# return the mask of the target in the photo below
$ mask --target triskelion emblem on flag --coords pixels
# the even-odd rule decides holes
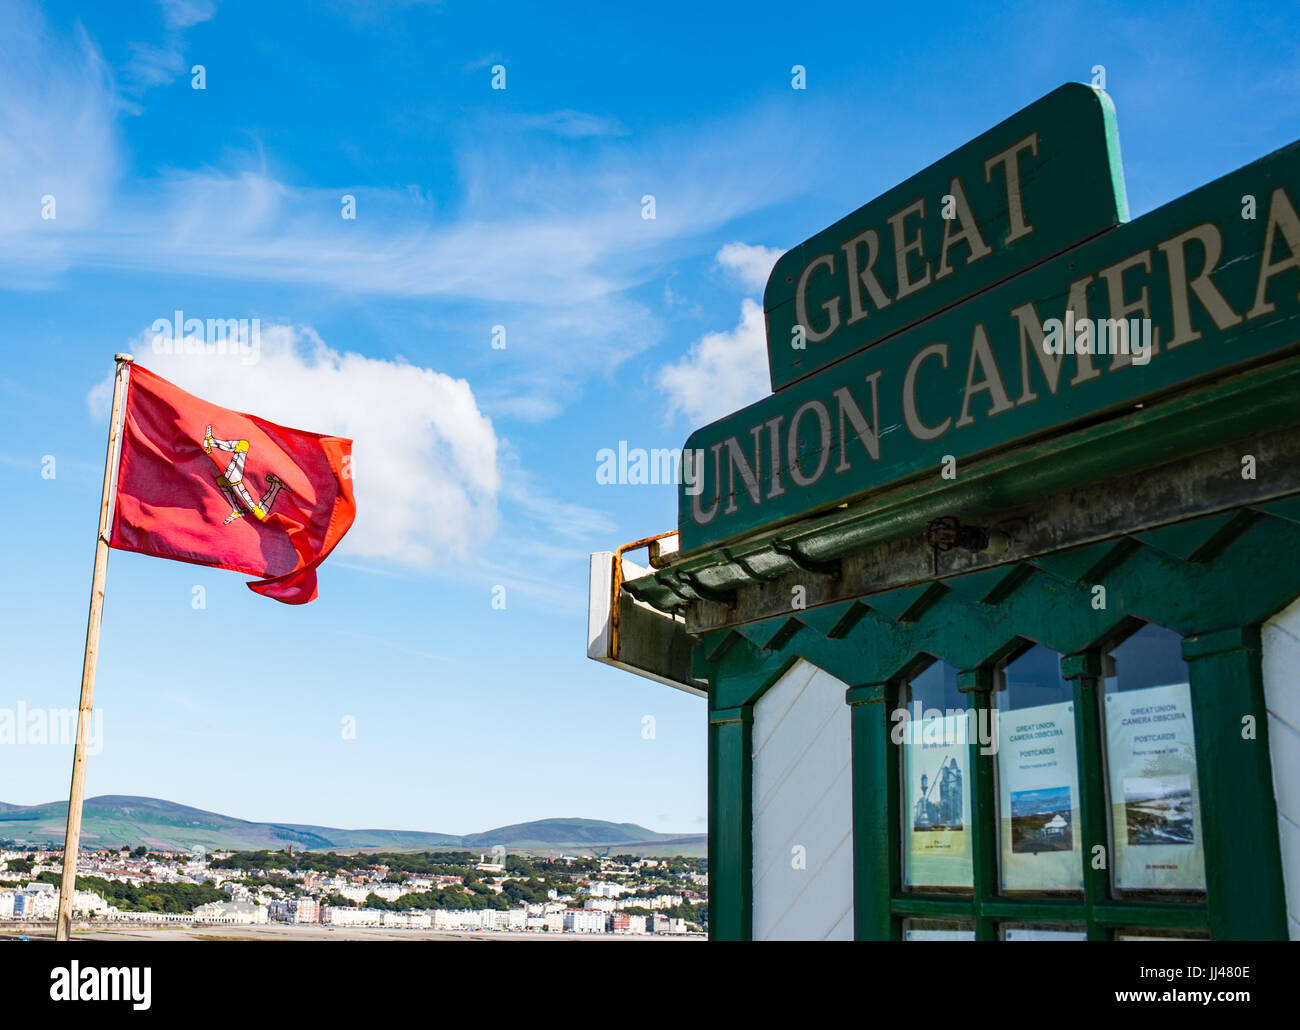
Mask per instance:
[[[214,448],[220,451],[232,452],[232,456],[223,474],[215,476],[215,482],[232,506],[232,510],[222,524],[225,525],[251,512],[259,521],[264,521],[270,512],[279,493],[284,487],[284,482],[272,472],[264,476],[267,487],[260,500],[255,502],[244,484],[244,467],[250,446],[248,440],[224,440],[213,437],[212,426],[208,424],[203,441],[204,453],[211,455]]]

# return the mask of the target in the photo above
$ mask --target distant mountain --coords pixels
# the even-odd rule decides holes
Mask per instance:
[[[291,844],[298,850],[415,850],[464,849],[485,851],[496,845],[536,853],[571,851],[672,855],[702,855],[706,838],[702,835],[678,835],[657,833],[635,824],[576,818],[538,820],[467,835],[376,829],[350,830],[303,824],[251,822],[154,798],[106,795],[85,800],[81,844],[90,849],[142,845],[164,850],[206,849],[211,850],[279,850]],[[62,846],[68,809],[66,801],[26,807],[0,802],[0,839],[28,844]]]
[[[500,844],[520,847],[533,846],[552,847],[579,844],[591,846],[601,846],[672,839],[672,835],[659,834],[633,823],[614,823],[598,820],[573,818],[569,819],[547,819],[511,825],[477,834],[467,835],[461,839],[465,846],[476,848]]]

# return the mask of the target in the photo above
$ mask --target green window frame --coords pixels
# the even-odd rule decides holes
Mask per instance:
[[[976,734],[967,744],[971,797],[970,844],[975,887],[966,895],[921,887],[906,887],[901,876],[906,822],[902,804],[903,745],[890,736],[887,761],[896,778],[891,794],[900,800],[889,821],[889,851],[896,857],[889,898],[890,937],[905,939],[904,924],[973,927],[976,940],[1003,940],[1006,927],[1028,926],[1064,930],[1084,929],[1088,941],[1151,936],[1212,937],[1213,923],[1208,893],[1196,899],[1171,891],[1169,900],[1121,894],[1114,889],[1110,869],[1115,853],[1111,840],[1103,715],[1105,655],[1146,624],[1134,622],[1121,635],[1082,652],[1061,657],[1061,676],[1072,684],[1084,884],[1082,895],[1000,893],[999,867],[1000,829],[996,780],[997,752],[986,754]],[[974,718],[997,719],[995,696],[1001,684],[1001,669],[1036,643],[1021,637],[1012,647],[977,668],[959,672],[959,689],[970,696]],[[1203,730],[1195,715],[1206,691],[1197,689],[1196,664],[1188,662],[1198,766],[1203,783],[1206,764],[1215,764],[1215,727]],[[883,685],[886,705],[893,712],[901,703],[909,680],[939,656],[925,655],[905,673]],[[1100,843],[1107,862],[1095,869],[1091,849]],[[1210,878],[1207,846],[1207,888]]]
[[[714,939],[749,939],[750,822],[748,721],[757,698],[796,660],[803,659],[845,682],[851,714],[855,937],[864,940],[899,940],[905,919],[950,928],[980,919],[985,940],[1003,923],[1084,925],[1091,939],[1207,936],[1215,940],[1286,940],[1287,930],[1284,883],[1262,677],[1260,626],[1300,597],[1300,497],[1250,509],[1238,509],[1018,562],[707,632],[696,649],[696,674],[710,682],[710,867],[716,871],[709,932]],[[972,697],[987,707],[995,665],[1027,640],[1064,655],[1063,667],[1077,700],[1103,691],[1103,654],[1146,623],[1179,635],[1188,675],[1204,853],[1205,899],[1194,904],[1168,898],[1114,897],[1106,885],[1111,871],[1090,869],[1083,899],[1001,897],[996,893],[997,827],[988,820],[995,794],[994,756],[974,764],[976,801],[983,805],[980,892],[972,898],[934,897],[901,891],[899,761],[890,739],[899,681],[915,673],[919,663],[939,659],[959,670]],[[1108,843],[1104,768],[1097,761],[1078,784],[1089,815],[1078,819],[1086,843]],[[1077,704],[1076,736],[1099,742],[1104,731],[1099,705]],[[1086,740],[1081,752],[1098,753]]]

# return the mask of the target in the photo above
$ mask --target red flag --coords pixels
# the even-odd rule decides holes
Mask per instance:
[[[316,569],[350,528],[356,514],[350,472],[351,440],[281,427],[258,417],[225,409],[201,400],[136,364],[130,371],[110,544],[115,548],[241,572],[264,578],[247,583],[252,590],[288,604],[308,603],[317,596]]]

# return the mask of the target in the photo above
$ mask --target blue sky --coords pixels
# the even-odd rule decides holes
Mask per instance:
[[[101,391],[119,349],[211,400],[303,428],[354,436],[359,522],[322,571],[320,600],[295,609],[252,595],[240,576],[118,552],[111,557],[96,701],[103,714],[103,749],[89,761],[88,793],[148,794],[252,819],[467,832],[527,819],[569,815],[635,821],[658,830],[702,833],[707,803],[704,702],[585,659],[587,554],[675,526],[672,486],[597,484],[595,455],[603,447],[679,447],[692,429],[763,395],[767,380],[759,301],[774,256],[1051,90],[1102,65],[1116,108],[1133,217],[1300,137],[1300,45],[1291,4],[1147,4],[867,5],[595,5],[171,2],[37,6],[0,1],[0,349],[0,557],[3,561],[1,708],[75,708],[106,427]],[[179,309],[188,317],[260,319],[260,361],[150,355],[148,328]],[[37,804],[67,795],[70,747],[0,745],[0,801]],[[806,90],[790,88],[794,64],[806,67]],[[357,218],[341,218],[342,196],[355,197]],[[207,88],[192,89],[192,66],[203,65]],[[492,608],[493,587],[506,587],[506,610]],[[356,717],[356,740],[340,733],[343,717]],[[505,349],[490,346],[495,325],[506,327]],[[44,196],[55,197],[56,218],[40,217]],[[505,68],[505,90],[491,89],[494,66]]]

